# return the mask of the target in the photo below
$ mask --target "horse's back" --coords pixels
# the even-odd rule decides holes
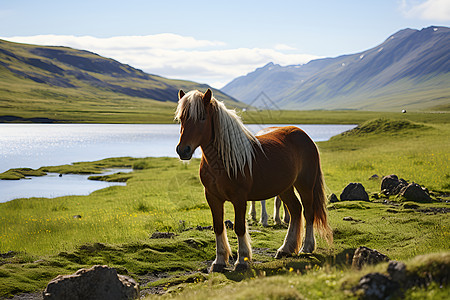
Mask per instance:
[[[295,126],[284,126],[282,127],[270,127],[260,130],[256,135],[261,144],[267,143],[271,144],[275,141],[286,144],[286,145],[293,144],[303,147],[308,146],[313,146],[315,149],[315,145],[311,138],[301,129]]]

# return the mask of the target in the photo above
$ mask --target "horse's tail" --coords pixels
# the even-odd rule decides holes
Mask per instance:
[[[313,191],[313,200],[314,222],[314,226],[323,238],[326,239],[330,245],[333,241],[333,236],[332,231],[328,223],[327,216],[327,210],[326,206],[327,202],[327,199],[325,191],[325,184],[321,167],[320,160],[319,158],[318,165],[318,171],[316,177],[315,185]]]

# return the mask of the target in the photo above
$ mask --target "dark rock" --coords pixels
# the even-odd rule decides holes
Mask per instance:
[[[362,246],[357,249],[356,250],[354,254],[352,263],[352,267],[359,269],[360,269],[365,265],[373,265],[377,264],[381,262],[385,262],[389,261],[389,258],[385,255],[377,251],[364,246]]]
[[[212,226],[202,226],[198,225],[196,228],[196,230],[202,231],[205,230],[212,230]]]
[[[80,215],[74,215],[73,218],[76,219],[80,219],[83,217]]]
[[[335,194],[333,193],[329,196],[328,201],[331,203],[339,202],[339,200]]]
[[[390,261],[388,265],[388,266],[387,270],[392,280],[399,283],[400,285],[405,282],[405,281],[407,277],[406,270],[406,266],[403,262],[395,261]]]
[[[412,201],[423,202],[427,202],[431,201],[431,200],[430,196],[426,190],[416,183],[412,183],[402,188],[400,192],[399,191],[399,195],[403,197],[407,200]]]
[[[122,275],[118,275],[116,270],[107,266],[96,265],[89,269],[80,269],[75,274],[69,275],[60,275],[48,283],[46,288],[43,293],[44,299],[52,299],[79,300],[84,299],[88,300],[92,299],[100,300],[105,299],[105,300],[137,299],[139,296],[139,286],[132,278]]]
[[[369,201],[369,197],[365,189],[361,183],[349,183],[344,189],[340,196],[341,201],[354,200],[358,200]]]
[[[0,253],[0,258],[9,258],[13,257],[18,253],[13,251],[9,251],[5,253]]]
[[[389,195],[396,195],[400,192],[402,188],[408,185],[406,181],[404,179],[400,179],[395,175],[390,175],[383,177],[381,184],[381,190],[384,194]]]
[[[174,238],[176,236],[175,233],[167,232],[154,232],[150,238],[153,239],[163,239]]]
[[[231,229],[231,231],[234,227],[234,225],[231,220],[227,220],[223,223],[225,223],[225,227],[228,229]]]
[[[369,180],[378,180],[379,178],[380,177],[376,174],[372,175],[370,178],[369,176]]]
[[[399,287],[398,283],[393,281],[385,275],[378,273],[369,273],[361,278],[357,286],[353,288],[353,293],[359,290],[363,290],[363,294],[359,299],[388,299],[388,297],[393,295],[397,291]]]

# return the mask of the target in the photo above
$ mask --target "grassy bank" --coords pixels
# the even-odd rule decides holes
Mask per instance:
[[[34,122],[43,122],[47,121],[59,123],[109,123],[148,124],[173,123],[173,113],[176,107],[176,103],[170,102],[162,102],[122,96],[112,95],[106,98],[100,104],[92,100],[84,99],[67,103],[63,105],[56,105],[53,100],[44,99],[36,104],[38,107],[30,109],[28,100],[18,99],[9,100],[8,105],[0,105],[2,109],[0,116],[0,122],[33,122],[34,118],[42,118]],[[400,111],[389,112],[361,111],[345,110],[347,111],[323,110],[304,111],[284,110],[268,110],[258,111],[250,109],[245,111],[238,109],[239,114],[245,123],[250,124],[358,124],[382,116],[391,119],[409,120],[414,122],[437,123],[450,123],[450,112],[444,110],[439,112],[409,112],[405,114]],[[13,116],[18,118],[4,117]]]
[[[433,123],[430,119],[421,123],[401,122],[390,120],[367,123],[351,133],[318,144],[322,156],[322,164],[329,191],[338,195],[349,182],[361,182],[371,196],[371,202],[345,201],[331,204],[328,207],[335,243],[330,247],[320,238],[315,254],[274,261],[273,254],[282,243],[286,230],[272,224],[267,229],[250,222],[252,245],[254,249],[254,265],[249,273],[242,275],[233,272],[209,275],[204,271],[216,255],[213,231],[203,227],[211,225],[211,217],[198,176],[199,160],[195,159],[188,164],[181,163],[177,158],[122,158],[54,167],[51,172],[89,172],[110,166],[134,166],[131,178],[127,178],[127,186],[116,186],[97,191],[88,196],[18,199],[0,205],[0,297],[43,289],[48,281],[58,274],[69,274],[82,267],[91,267],[94,264],[107,264],[116,267],[121,274],[128,274],[141,282],[141,288],[149,292],[171,292],[171,295],[205,299],[212,295],[227,295],[229,298],[310,298],[310,299],[356,297],[351,290],[361,276],[374,269],[366,269],[356,273],[348,266],[354,249],[363,245],[378,250],[393,259],[407,261],[408,270],[414,271],[416,267],[425,273],[433,271],[420,269],[433,265],[430,261],[440,264],[448,263],[450,246],[450,223],[447,212],[450,207],[446,201],[450,200],[449,172],[450,126],[444,119]],[[379,198],[380,180],[369,179],[374,173],[380,176],[395,174],[409,181],[414,181],[431,190],[433,201],[429,203],[406,203],[397,198]],[[427,288],[408,289],[408,298],[423,299],[424,295],[433,295],[436,300],[450,290],[433,283]],[[151,237],[154,232],[171,232],[177,234],[171,239],[156,239]],[[234,232],[227,232],[236,257],[237,243]],[[226,219],[234,219],[231,205],[226,206]],[[268,205],[269,214],[273,214],[272,201]],[[419,255],[427,255],[426,258],[414,258]],[[386,269],[386,264],[376,268]],[[97,178],[106,180],[117,177]],[[438,255],[429,255],[431,253],[442,253]]]

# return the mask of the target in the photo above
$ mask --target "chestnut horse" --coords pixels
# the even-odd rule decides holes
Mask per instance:
[[[202,152],[200,167],[200,179],[205,188],[205,196],[212,212],[213,226],[216,237],[216,258],[211,267],[211,271],[222,271],[227,264],[231,252],[224,224],[224,201],[230,201],[234,207],[235,215],[235,231],[238,241],[238,255],[235,266],[236,270],[248,269],[252,254],[249,236],[245,218],[247,201],[259,201],[279,195],[288,208],[290,215],[290,222],[284,242],[277,252],[276,257],[290,256],[294,253],[303,252],[310,253],[315,249],[314,226],[328,241],[332,241],[332,234],[327,222],[326,199],[318,149],[309,136],[299,128],[291,126],[277,128],[266,134],[256,137],[246,128],[234,110],[228,110],[223,103],[216,100],[209,88],[204,94],[198,91],[191,91],[186,94],[180,90],[178,104],[174,118],[181,123],[180,140],[176,150],[181,160],[190,160],[195,149],[201,146]],[[306,221],[305,237],[301,248],[303,232],[302,210]],[[295,194],[294,187],[301,196],[301,203]]]

